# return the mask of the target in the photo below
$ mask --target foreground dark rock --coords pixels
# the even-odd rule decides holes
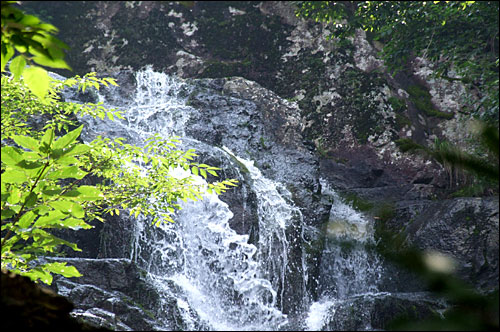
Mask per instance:
[[[20,276],[8,271],[2,270],[1,275],[1,295],[2,329],[7,331],[26,330],[75,331],[88,331],[93,330],[108,331],[108,328],[96,327],[101,325],[91,325],[70,315],[75,306],[64,297],[47,288],[34,283],[29,278]]]
[[[99,326],[121,331],[132,330],[146,331],[151,330],[158,330],[160,325],[165,328],[166,321],[172,324],[169,328],[174,330],[183,329],[183,319],[181,313],[177,311],[177,297],[175,285],[171,285],[172,295],[166,300],[160,301],[160,296],[157,290],[145,281],[145,272],[138,269],[134,263],[127,259],[93,259],[76,258],[62,260],[76,267],[83,276],[79,278],[68,279],[56,277],[54,285],[58,293],[65,296],[73,302],[78,304],[72,315]]]

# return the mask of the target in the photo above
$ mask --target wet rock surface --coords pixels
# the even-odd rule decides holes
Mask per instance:
[[[328,314],[331,317],[321,329],[326,331],[333,330],[355,331],[372,330],[386,330],[395,319],[405,319],[409,321],[421,321],[427,319],[439,317],[439,311],[446,308],[446,304],[435,298],[430,294],[420,293],[401,293],[397,294],[384,294],[370,295],[354,298],[332,305],[331,310]]]
[[[147,308],[153,308],[158,301],[157,293],[145,284],[140,275],[140,271],[128,259],[94,259],[74,258],[65,260],[79,270],[83,277],[70,279],[62,278],[56,279],[54,286],[59,293],[65,296],[73,302],[78,304],[77,309],[73,314],[77,317],[114,330],[151,330],[155,325],[154,315],[140,303],[147,303]]]
[[[353,156],[348,160],[325,158],[310,151],[304,139],[299,108],[256,83],[242,78],[236,78],[191,79],[186,82],[191,86],[186,92],[188,116],[185,129],[187,135],[201,142],[197,147],[201,161],[222,168],[221,177],[237,178],[243,184],[235,190],[222,195],[222,200],[228,204],[234,215],[229,224],[240,234],[250,234],[249,243],[258,243],[259,232],[257,206],[257,198],[252,190],[251,179],[245,166],[227,155],[221,148],[226,147],[241,157],[252,160],[265,176],[283,184],[291,202],[300,209],[302,216],[286,230],[290,245],[288,250],[289,268],[283,288],[286,302],[282,303],[283,310],[295,321],[304,313],[305,292],[321,294],[323,290],[318,285],[326,281],[319,276],[327,270],[329,256],[325,252],[323,227],[329,216],[331,203],[325,198],[326,192],[319,182],[321,178],[347,198],[354,196],[359,208],[365,203],[371,217],[380,218],[382,211],[377,209],[387,204],[391,210],[385,224],[394,234],[403,233],[410,244],[422,249],[435,249],[451,255],[459,262],[459,276],[469,281],[476,287],[487,290],[494,288],[498,275],[498,199],[464,198],[442,201],[429,200],[439,192],[431,183],[434,178],[416,180],[413,174],[402,176],[381,162],[370,163],[370,150],[365,151],[365,159]],[[97,325],[121,330],[136,329],[150,329],[167,326],[176,329],[186,324],[175,299],[182,296],[173,286],[167,302],[159,303],[158,296],[141,276],[141,272],[130,259],[133,246],[135,229],[127,218],[113,217],[89,232],[74,232],[69,239],[78,243],[82,247],[84,256],[71,261],[85,277],[70,280],[60,279],[55,282],[58,291],[79,305],[73,314]],[[427,316],[432,305],[427,301],[400,300],[398,292],[421,291],[426,287],[416,276],[405,272],[394,266],[387,266],[387,275],[379,285],[380,290],[394,293],[396,297],[383,297],[368,300],[360,298],[346,300],[369,306],[372,328],[384,328],[391,316],[388,311],[395,301],[403,314],[415,306],[419,308],[412,318]],[[340,307],[328,328],[361,329],[368,316],[364,314],[340,324],[354,304]],[[110,102],[119,101],[118,105],[128,105],[130,101],[110,93]],[[133,95],[136,83],[127,81],[126,90],[123,95]],[[307,267],[309,278],[304,280],[304,263]],[[178,241],[161,237],[152,241]],[[307,285],[299,291],[295,285]],[[157,322],[160,316],[168,322]]]
[[[435,249],[449,254],[457,259],[459,276],[471,282],[476,287],[490,291],[498,277],[498,222],[498,201],[494,198],[484,199],[464,198],[442,201],[429,200],[440,191],[432,184],[433,178],[417,177],[412,173],[403,175],[394,171],[366,150],[364,159],[351,155],[349,160],[326,158],[313,153],[305,142],[299,107],[257,84],[242,78],[191,79],[186,82],[191,86],[186,92],[188,117],[185,128],[187,135],[201,142],[197,145],[200,161],[222,168],[222,177],[237,178],[243,185],[221,197],[234,213],[229,225],[240,234],[250,234],[249,243],[258,243],[259,232],[256,196],[251,187],[251,179],[245,166],[220,149],[225,146],[241,157],[252,160],[265,176],[283,184],[288,192],[290,201],[300,209],[303,218],[288,228],[287,237],[291,239],[288,254],[290,265],[284,286],[287,302],[283,303],[283,309],[295,321],[304,313],[304,290],[317,295],[323,292],[318,285],[326,281],[319,276],[325,273],[328,259],[322,238],[323,227],[329,216],[331,203],[325,198],[326,192],[319,182],[321,178],[347,198],[356,197],[351,202],[359,208],[366,204],[369,216],[379,219],[383,211],[377,209],[387,204],[391,210],[385,224],[392,232],[405,234],[408,243],[422,249]],[[78,243],[83,248],[83,256],[73,262],[85,277],[78,279],[55,281],[59,291],[79,305],[74,315],[99,325],[121,330],[134,329],[149,329],[159,327],[156,314],[171,322],[173,329],[186,324],[174,298],[183,296],[174,291],[168,295],[170,302],[159,304],[157,295],[140,276],[140,272],[130,260],[135,231],[130,220],[113,217],[89,232],[75,231],[69,239]],[[386,268],[386,274],[379,286],[381,291],[396,292],[422,291],[427,286],[417,277],[389,264]],[[383,328],[392,315],[377,312],[386,309],[399,300],[403,313],[417,305],[411,301],[383,297],[365,302],[374,313],[372,319],[373,328]],[[367,317],[361,316],[342,325],[338,325],[350,305],[341,308],[329,328],[363,328],[360,324]],[[136,85],[128,74],[121,74],[129,79],[122,95],[132,95]],[[110,92],[110,102],[126,106],[131,102]],[[415,318],[429,314],[424,308],[429,302],[419,302]],[[309,272],[309,279],[304,281],[304,262]],[[305,284],[306,288],[301,291],[293,288],[298,284]],[[362,302],[367,299],[351,299],[346,301]],[[157,241],[178,241],[159,237]]]
[[[168,295],[163,294],[162,302],[157,290],[146,281],[146,272],[139,269],[136,264],[125,258],[115,259],[98,259],[70,258],[62,260],[76,267],[84,277],[69,279],[61,277],[56,278],[53,287],[59,294],[63,295],[72,302],[77,304],[71,315],[96,326],[100,326],[114,330],[124,331],[131,330],[155,330],[167,328],[180,330],[185,323],[177,305],[177,298],[181,296],[173,283],[170,287],[172,293]],[[202,329],[201,325],[197,327]]]
[[[135,71],[151,64],[155,70],[188,78],[224,78],[238,76],[257,83],[299,107],[300,116],[294,119],[300,124],[304,142],[318,154],[337,160],[347,159],[354,166],[361,159],[375,169],[388,168],[393,176],[413,176],[419,171],[434,177],[442,172],[437,165],[429,165],[399,153],[393,141],[402,137],[408,137],[422,143],[441,137],[441,127],[446,130],[446,136],[453,141],[454,136],[441,119],[432,118],[414,106],[407,89],[417,85],[423,91],[429,90],[436,106],[446,108],[449,104],[440,101],[453,99],[460,86],[454,86],[449,93],[439,87],[439,82],[430,79],[425,61],[419,60],[409,64],[409,70],[393,78],[387,73],[381,60],[377,58],[377,50],[362,31],[341,46],[325,39],[330,33],[327,26],[301,20],[295,16],[293,3],[272,2],[160,3],[146,1],[139,3],[119,3],[107,2],[58,5],[51,6],[50,21],[58,26],[61,31],[60,38],[67,41],[71,48],[67,57],[76,73],[82,74],[89,71],[112,74],[128,69]],[[28,2],[25,6],[43,17],[49,14],[40,3]],[[71,29],[76,24],[84,28],[78,31]]]

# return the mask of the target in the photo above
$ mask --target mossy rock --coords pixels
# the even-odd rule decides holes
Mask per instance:
[[[414,84],[407,87],[407,91],[410,97],[409,96],[410,101],[414,104],[417,109],[422,112],[428,116],[449,119],[453,118],[453,114],[440,111],[435,107],[431,101],[432,97],[428,91],[425,87],[418,85]]]
[[[353,114],[352,126],[354,134],[360,144],[364,144],[368,141],[368,137],[372,135],[380,135],[385,130],[383,121],[383,117],[380,111],[380,103],[373,100],[372,93],[387,83],[380,73],[367,73],[360,70],[349,69],[344,72],[341,79],[342,81],[342,94],[344,97],[342,102],[350,109],[349,113]]]
[[[341,194],[342,198],[348,203],[356,210],[363,212],[367,212],[372,210],[374,206],[375,205],[371,202],[367,200],[360,197],[360,196],[353,192],[348,192],[350,193]]]
[[[404,112],[407,108],[405,100],[394,96],[392,96],[388,98],[388,102],[396,113],[400,113]]]
[[[287,43],[285,31],[286,27],[280,22],[279,18],[274,16],[268,17],[262,14],[253,2],[200,2],[196,5],[203,14],[197,18],[198,28],[197,32],[204,47],[209,54],[213,61],[203,73],[203,77],[215,77],[242,76],[251,80],[257,81],[267,88],[273,88],[276,84],[276,70],[281,62],[279,46]],[[241,15],[232,15],[229,11],[229,6],[246,13]]]

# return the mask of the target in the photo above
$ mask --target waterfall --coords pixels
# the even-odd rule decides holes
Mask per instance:
[[[323,193],[331,197],[332,201],[329,218],[325,230],[325,247],[322,252],[321,265],[321,270],[319,278],[319,299],[310,306],[306,322],[308,331],[320,330],[328,320],[334,319],[336,307],[353,298],[375,296],[387,293],[380,293],[377,286],[382,274],[382,265],[378,254],[373,250],[374,236],[372,221],[343,201],[337,193],[331,189],[325,180],[320,179]],[[370,330],[369,324],[364,329]]]
[[[181,209],[175,214],[175,224],[163,224],[158,228],[151,226],[149,221],[140,216],[135,221],[135,238],[130,258],[146,271],[148,280],[156,287],[162,299],[161,308],[166,308],[174,288],[177,301],[177,308],[183,317],[185,329],[195,329],[201,327],[217,330],[272,330],[287,324],[287,317],[277,308],[278,288],[283,289],[285,268],[287,263],[287,245],[284,228],[291,211],[295,211],[276,189],[277,184],[263,177],[258,169],[246,160],[236,157],[251,170],[254,181],[253,189],[258,198],[259,206],[260,233],[258,246],[249,243],[249,235],[240,235],[230,228],[228,222],[233,216],[227,204],[223,202],[214,194],[205,193],[201,201],[181,202]],[[129,142],[140,146],[149,135],[158,133],[164,137],[174,135],[182,137],[183,145],[196,148],[201,143],[191,138],[185,137],[184,126],[194,109],[186,105],[186,98],[191,88],[179,79],[155,72],[150,68],[136,74],[137,87],[135,97],[123,105],[125,121],[110,124],[89,118],[84,119],[88,124],[84,139],[89,140],[104,132],[123,133]],[[233,153],[212,146],[210,153],[225,154],[228,161],[235,157]],[[117,108],[104,100],[108,108]],[[204,179],[196,177],[200,183],[205,183]],[[280,211],[280,215],[272,212]]]
[[[223,164],[235,168],[241,179],[248,181],[242,192],[247,196],[247,191],[255,194],[259,236],[250,244],[249,234],[239,234],[228,225],[234,214],[228,205],[214,194],[205,193],[202,200],[181,202],[182,209],[175,213],[175,224],[164,224],[155,228],[145,217],[131,218],[135,230],[130,259],[145,271],[147,280],[157,290],[160,300],[155,316],[160,330],[172,325],[172,317],[165,316],[165,312],[176,311],[182,322],[176,322],[178,328],[189,330],[203,329],[214,330],[277,330],[289,327],[289,317],[283,313],[283,305],[287,300],[284,295],[286,287],[301,287],[300,294],[308,294],[306,287],[308,269],[305,265],[305,252],[302,253],[302,283],[291,285],[286,282],[290,263],[289,251],[291,246],[286,230],[292,225],[303,225],[303,217],[299,208],[294,205],[291,194],[283,183],[265,177],[254,162],[237,155],[236,147],[217,147],[208,145],[186,135],[186,126],[193,114],[199,111],[185,103],[194,88],[182,80],[148,69],[136,73],[136,94],[117,103],[100,96],[107,108],[123,108],[125,120],[111,123],[86,117],[81,120],[87,123],[83,135],[86,142],[99,135],[126,137],[127,142],[141,146],[146,138],[156,133],[164,137],[175,135],[182,138],[182,148],[204,149],[205,154],[223,159]],[[322,327],[336,303],[352,296],[377,292],[376,281],[380,273],[377,258],[365,250],[365,246],[373,241],[373,231],[369,220],[345,204],[322,180],[323,194],[331,197],[333,201],[326,231],[325,249],[322,255],[319,280],[319,299],[314,303],[309,299],[303,302],[310,305],[307,319],[301,321],[295,328],[317,329]],[[192,175],[184,171],[176,170],[178,176]],[[196,177],[199,184],[207,184],[203,178]]]
[[[255,166],[253,161],[249,161],[234,155],[226,146],[224,150],[239,161],[246,169],[249,173],[252,183],[252,187],[257,197],[259,226],[259,258],[261,269],[264,273],[267,279],[273,281],[273,289],[281,289],[280,298],[281,310],[283,303],[283,294],[285,287],[285,275],[288,262],[288,254],[289,244],[285,233],[287,226],[291,225],[294,219],[302,220],[302,215],[299,209],[291,204],[291,193],[280,183],[278,183],[264,177],[259,169]]]

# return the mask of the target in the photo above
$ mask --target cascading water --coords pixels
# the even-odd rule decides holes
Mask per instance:
[[[366,245],[374,244],[373,227],[370,220],[344,202],[333,190],[329,189],[327,182],[321,181],[324,193],[330,194],[333,199],[330,215],[326,229],[326,247],[322,255],[323,269],[320,282],[322,286],[322,292],[325,296],[329,296],[340,299],[353,295],[378,291],[376,282],[380,278],[381,270],[377,255],[370,256],[370,252],[366,249]]]
[[[223,149],[238,160],[246,169],[249,173],[252,183],[252,187],[257,197],[259,226],[259,264],[267,280],[271,280],[274,289],[281,289],[280,298],[281,310],[283,305],[283,294],[285,287],[285,275],[288,262],[288,254],[289,244],[285,233],[286,227],[291,225],[294,219],[303,219],[300,210],[287,202],[286,198],[291,201],[290,194],[286,188],[282,185],[264,177],[259,169],[253,164],[255,163],[236,156],[226,147]]]
[[[161,294],[170,295],[173,287],[181,290],[176,293],[178,311],[182,314],[185,329],[196,329],[201,327],[218,330],[273,330],[287,323],[287,318],[276,306],[278,295],[276,289],[279,282],[283,290],[284,270],[286,266],[287,246],[284,227],[290,212],[295,210],[277,192],[275,183],[262,177],[259,171],[245,159],[238,159],[251,170],[255,189],[259,202],[261,226],[259,248],[248,242],[250,236],[237,234],[228,224],[233,215],[228,206],[215,195],[206,193],[201,201],[181,203],[182,209],[175,214],[176,224],[164,224],[157,229],[140,217],[136,221],[135,242],[131,258],[148,273],[148,277]],[[140,145],[150,135],[158,133],[164,137],[173,135],[184,136],[184,126],[193,109],[185,104],[185,97],[189,92],[189,87],[178,80],[148,69],[136,74],[137,92],[133,101],[124,106],[126,122],[113,123],[113,132],[124,133],[130,143]],[[111,130],[106,124],[94,119],[84,119],[91,123],[85,137],[88,140],[103,132],[108,134]],[[235,156],[213,146],[213,153],[226,154],[228,161]],[[184,143],[196,148],[197,140],[183,137]],[[272,211],[282,211],[271,219]],[[168,318],[163,318],[164,324],[168,326]],[[199,183],[204,183],[203,178],[197,177]],[[161,308],[168,306],[166,301]]]
[[[294,223],[302,223],[302,214],[292,201],[290,193],[283,184],[266,178],[252,162],[238,156],[228,148],[211,147],[185,135],[185,126],[196,109],[186,105],[186,100],[193,88],[181,80],[147,69],[136,74],[137,87],[135,96],[129,100],[122,100],[120,105],[125,111],[125,121],[109,123],[89,118],[81,119],[87,123],[84,140],[92,140],[96,135],[121,136],[139,147],[149,135],[157,133],[164,137],[175,135],[182,137],[184,148],[202,148],[210,155],[216,155],[226,159],[225,165],[235,165],[234,160],[244,169],[250,190],[255,194],[258,223],[258,239],[249,244],[249,235],[237,234],[228,224],[233,215],[229,206],[213,194],[206,193],[203,200],[183,203],[175,216],[176,223],[155,227],[141,217],[133,221],[135,226],[135,237],[130,258],[147,272],[147,279],[157,290],[161,302],[155,314],[160,330],[172,325],[171,318],[163,315],[172,305],[182,318],[176,327],[188,330],[204,329],[215,330],[274,330],[286,328],[290,320],[283,312],[284,292],[288,286],[285,281],[290,261],[289,255],[290,243],[285,230]],[[322,256],[319,280],[319,300],[310,306],[308,318],[294,328],[319,329],[335,304],[348,297],[377,291],[376,282],[379,271],[376,257],[370,257],[364,246],[373,240],[373,234],[369,221],[342,202],[333,191],[322,190],[334,200],[326,233],[326,245]],[[306,294],[307,267],[303,266],[302,284],[292,286],[302,288],[301,294]],[[102,101],[110,108],[115,108],[112,102]],[[177,176],[191,175],[175,170]],[[204,183],[204,179],[198,178],[199,183]]]
[[[369,250],[370,245],[374,245],[373,228],[371,221],[343,201],[336,192],[331,189],[326,181],[320,180],[324,193],[332,198],[333,202],[325,232],[325,247],[322,252],[321,269],[319,279],[319,299],[310,306],[306,323],[308,330],[318,330],[324,327],[325,322],[334,318],[336,306],[342,305],[344,301],[352,298],[377,295],[386,293],[379,293],[377,285],[382,273],[381,262],[376,252]],[[369,322],[364,330],[370,330]]]

